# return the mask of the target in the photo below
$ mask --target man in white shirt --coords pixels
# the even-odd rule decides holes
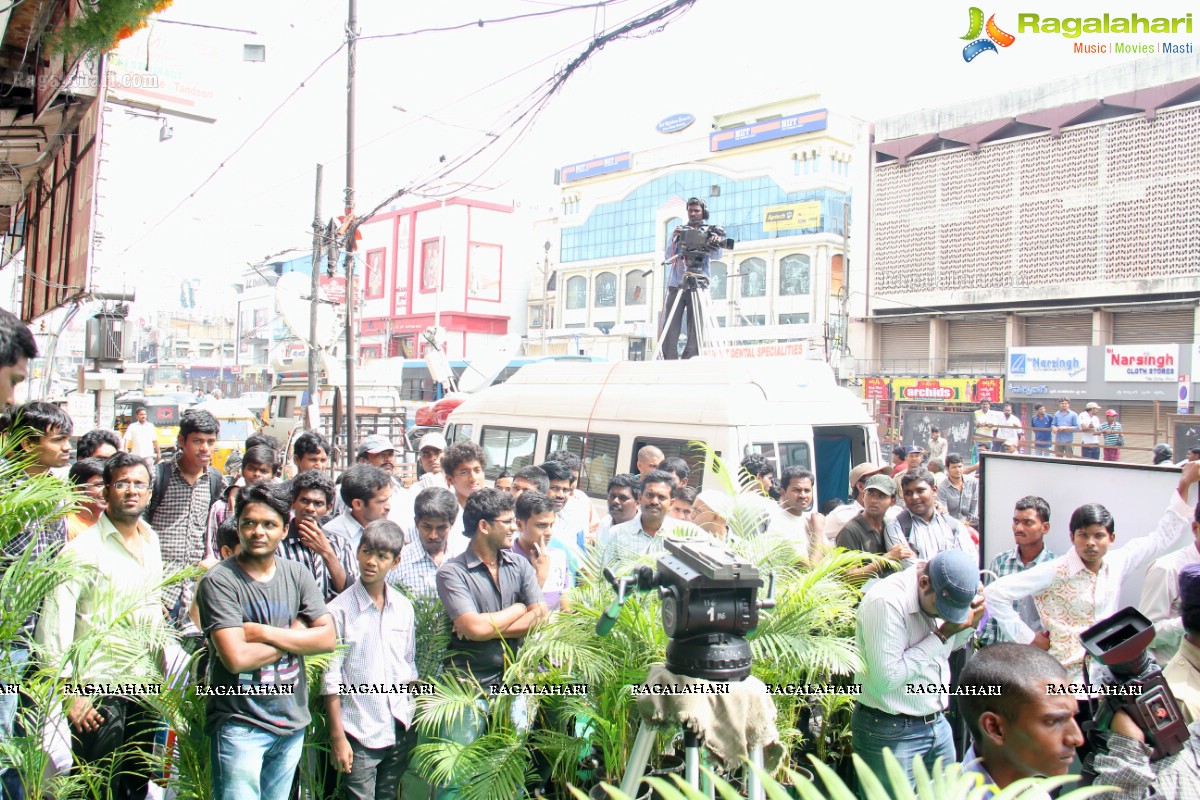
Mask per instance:
[[[1006,403],[1003,407],[1002,415],[1004,419],[1003,425],[999,426],[997,430],[997,435],[1001,442],[1002,446],[1007,443],[1016,443],[1019,450],[1020,440],[1024,438],[1023,424],[1020,418],[1015,415],[1012,405]]]
[[[936,460],[941,461],[944,465],[948,452],[948,440],[941,436],[940,430],[936,425],[930,428],[930,437],[928,450],[930,461]]]
[[[1109,555],[1109,548],[1115,539],[1113,518],[1102,505],[1088,504],[1075,510],[1069,524],[1073,549],[1061,557],[999,579],[985,588],[989,612],[997,624],[1001,640],[1035,645],[1050,652],[1068,671],[1072,683],[1084,684],[1083,667],[1084,651],[1078,637],[1082,631],[1119,610],[1120,589],[1127,575],[1139,573],[1151,561],[1179,545],[1189,530],[1193,513],[1187,502],[1190,488],[1200,480],[1199,463],[1185,468],[1169,504],[1155,531],[1132,541]],[[1021,619],[1013,604],[1030,595],[1034,598],[1045,633],[1036,634]]]
[[[1160,557],[1147,570],[1138,609],[1155,625],[1155,637],[1150,648],[1159,666],[1163,668],[1177,652],[1183,637],[1182,606],[1179,589],[1179,576],[1182,569],[1191,564],[1200,564],[1200,522],[1192,521],[1193,542],[1184,548]]]
[[[1100,460],[1100,440],[1098,432],[1099,428],[1102,423],[1099,414],[1101,407],[1097,402],[1090,402],[1086,404],[1085,411],[1079,415],[1079,425],[1081,433],[1081,458]]]
[[[160,449],[157,439],[157,432],[155,426],[147,421],[148,416],[145,407],[137,408],[135,416],[137,420],[126,428],[122,441],[126,449],[138,456],[148,460],[152,463],[156,463],[160,457]]]
[[[854,678],[863,691],[852,715],[853,748],[877,776],[886,776],[882,750],[889,747],[900,761],[911,787],[913,759],[919,756],[928,768],[940,757],[946,763],[956,758],[952,730],[945,716],[951,679],[949,659],[952,652],[968,643],[985,610],[977,563],[968,554],[948,550],[916,566],[875,582],[864,596],[857,616],[856,637],[864,666]]]
[[[823,551],[826,542],[824,536],[825,517],[814,509],[814,474],[804,467],[792,466],[785,469],[781,478],[781,492],[779,502],[768,524],[768,530],[780,532],[797,542],[812,561],[818,558]]]

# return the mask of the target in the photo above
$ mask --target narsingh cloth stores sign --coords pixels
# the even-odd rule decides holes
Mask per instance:
[[[1125,345],[1106,345],[1104,354],[1105,380],[1111,382],[1176,382],[1180,373],[1179,352],[1179,344],[1167,344]]]

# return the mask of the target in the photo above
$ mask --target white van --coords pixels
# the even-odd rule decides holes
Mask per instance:
[[[769,457],[778,472],[795,464],[815,471],[818,502],[849,496],[848,475],[853,464],[878,461],[879,448],[875,424],[856,395],[839,386],[825,363],[792,358],[730,359],[697,358],[675,361],[596,363],[537,363],[526,366],[504,384],[492,386],[467,399],[448,417],[447,441],[471,440],[481,444],[488,456],[487,478],[494,480],[501,473],[544,461],[548,453],[565,448],[582,456],[586,468],[579,487],[602,502],[613,473],[636,472],[637,450],[652,443],[666,455],[684,457],[694,469],[689,484],[697,488],[721,488],[708,460],[688,442],[705,442],[734,471],[744,455],[759,453]]]

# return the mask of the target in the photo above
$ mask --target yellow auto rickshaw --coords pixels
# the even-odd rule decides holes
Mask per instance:
[[[243,453],[245,440],[253,433],[257,432],[260,427],[257,417],[248,409],[234,400],[209,400],[192,407],[196,410],[208,411],[217,419],[220,429],[211,462],[212,466],[224,472],[226,462],[233,453]]]

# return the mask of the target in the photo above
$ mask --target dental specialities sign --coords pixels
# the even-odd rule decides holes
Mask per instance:
[[[1146,344],[1144,345],[1106,345],[1104,355],[1105,380],[1109,382],[1176,382],[1180,373],[1179,344]]]

